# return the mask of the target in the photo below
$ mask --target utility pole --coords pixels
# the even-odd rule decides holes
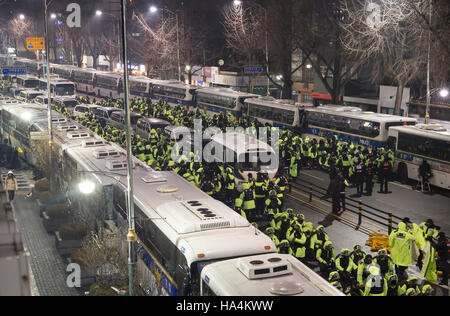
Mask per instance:
[[[429,124],[429,112],[431,100],[431,96],[430,77],[431,57],[431,36],[432,16],[432,0],[430,0],[429,3],[430,8],[429,13],[429,17],[428,46],[427,67],[427,92],[426,105],[425,124]]]
[[[44,30],[45,44],[46,66],[47,75],[48,109],[48,120],[49,142],[50,146],[52,143],[53,138],[52,125],[52,119],[51,96],[50,74],[49,63],[49,53],[48,26],[48,15],[47,17],[48,7],[51,2],[47,4],[47,0],[44,0]]]
[[[133,181],[133,159],[131,145],[131,122],[130,113],[129,90],[128,63],[127,48],[127,41],[126,36],[127,32],[126,23],[126,0],[121,0],[122,43],[122,57],[124,65],[124,104],[126,120],[125,124],[126,126],[126,144],[128,171],[127,211],[128,211],[128,232],[127,236],[128,248],[128,255],[129,291],[129,297],[134,295],[133,287],[134,273],[136,262],[136,249],[135,245],[137,241],[137,236],[135,230],[134,198]]]

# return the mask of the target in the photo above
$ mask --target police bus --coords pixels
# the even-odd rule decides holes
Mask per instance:
[[[227,133],[217,134],[211,137],[211,146],[207,148],[212,148],[211,153],[215,160],[229,165],[234,167],[236,183],[248,182],[250,173],[255,180],[258,173],[267,173],[270,180],[273,180],[278,171],[279,163],[279,156],[271,146],[254,137],[241,133],[233,132],[235,133]]]
[[[419,124],[416,126],[409,126],[393,127],[389,129],[389,146],[395,150],[396,161],[394,168],[400,180],[405,181],[407,178],[419,181],[419,167],[425,159],[431,167],[433,177],[429,178],[429,184],[446,189],[450,189],[450,131],[440,125],[432,124]]]
[[[146,77],[140,76],[130,76],[129,84],[130,96],[132,98],[151,98],[152,80]]]
[[[184,84],[180,82],[176,81],[159,81],[159,80],[152,83],[152,98],[156,100],[165,100],[169,105],[174,106],[180,105],[185,107],[188,109],[193,106],[195,106],[195,95],[197,87]]]
[[[88,94],[93,94],[94,92],[94,78],[97,71],[97,70],[93,69],[81,68],[77,68],[73,70],[72,79],[73,81],[76,85],[77,91]]]
[[[312,137],[330,137],[337,135],[341,140],[348,141],[364,146],[377,147],[386,147],[387,143],[389,129],[394,126],[413,125],[417,123],[417,119],[385,114],[379,114],[372,112],[363,112],[360,108],[354,107],[330,105],[313,108],[306,108],[308,126],[306,134]]]
[[[67,79],[68,80],[72,80],[73,78],[73,73],[77,67],[69,65],[51,64],[50,67],[50,73],[53,74],[57,75],[61,78]]]
[[[203,110],[209,114],[214,114],[221,113],[230,114],[238,118],[242,116],[242,107],[245,100],[257,97],[257,95],[235,91],[231,89],[221,88],[201,88],[196,91],[196,103],[198,108]]]
[[[95,73],[93,89],[95,96],[102,97],[114,99],[119,99],[123,97],[123,84],[122,75],[118,73],[104,72]]]
[[[201,275],[201,296],[207,296],[263,297],[268,296],[345,296],[344,294],[316,273],[310,269],[293,256],[285,254],[267,254],[263,255],[232,259],[210,264],[203,269]]]
[[[75,97],[75,92],[76,88],[74,83],[68,80],[59,78],[52,78],[50,81],[51,96],[71,96]],[[38,89],[41,91],[47,92],[48,83],[47,79],[40,79],[39,81],[39,85]]]
[[[39,78],[35,76],[29,75],[19,75],[15,77],[14,76],[15,83],[16,81],[17,86],[29,89],[39,88]]]
[[[312,104],[301,104],[290,102],[287,100],[278,100],[271,97],[260,97],[258,98],[246,99],[244,103],[243,112],[245,114],[252,119],[257,120],[263,124],[268,123],[275,127],[283,129],[288,129],[297,131],[306,124],[306,115],[305,108],[312,107]]]

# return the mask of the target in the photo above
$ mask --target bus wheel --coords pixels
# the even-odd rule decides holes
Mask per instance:
[[[398,167],[397,176],[398,180],[403,184],[404,184],[407,182],[408,176],[407,166],[403,163],[400,163]]]

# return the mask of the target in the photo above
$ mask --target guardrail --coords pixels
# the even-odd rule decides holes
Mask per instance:
[[[355,226],[355,230],[359,230],[361,227],[363,218],[378,224],[386,228],[389,235],[392,231],[394,225],[398,225],[402,218],[394,215],[393,213],[382,210],[347,196],[346,197],[345,209],[343,211],[349,212],[354,214],[358,217],[358,221]],[[313,202],[313,198],[315,198],[328,201],[328,198],[324,200],[324,196],[327,196],[327,189],[321,187],[297,178],[295,182],[291,182],[289,189],[291,193],[292,187],[308,195],[309,202]]]

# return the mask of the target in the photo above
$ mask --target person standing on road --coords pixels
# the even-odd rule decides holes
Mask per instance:
[[[10,202],[13,202],[16,190],[17,192],[18,190],[18,183],[16,178],[12,171],[9,171],[7,176],[5,180],[5,190],[8,191],[9,198]]]
[[[391,193],[388,189],[388,183],[391,177],[392,169],[392,164],[387,155],[385,155],[384,158],[381,163],[380,168],[379,175],[380,173],[381,183],[379,193],[383,193],[386,194]]]
[[[407,225],[403,222],[398,223],[398,229],[392,232],[389,237],[389,245],[391,249],[391,257],[395,266],[397,274],[400,280],[406,279],[405,273],[408,268],[412,263],[412,253],[413,243],[415,239],[413,235],[407,231]]]

